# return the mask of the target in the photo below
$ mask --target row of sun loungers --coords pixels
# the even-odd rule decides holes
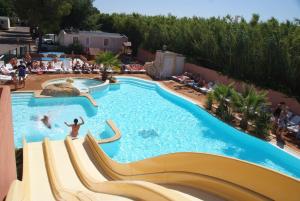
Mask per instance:
[[[124,72],[127,73],[145,73],[146,71],[144,67],[145,66],[143,66],[139,64],[127,64],[129,65],[125,65],[125,67]]]
[[[201,79],[200,78],[199,76],[195,76],[195,79],[192,74],[186,72],[182,75],[178,76],[172,76],[172,79],[175,81],[190,87],[196,90],[201,92],[202,93],[206,94],[213,91],[214,87],[216,86],[214,82],[210,82],[206,83],[205,80]]]
[[[300,116],[296,115],[294,115],[290,117],[287,123],[287,129],[290,133],[294,133],[295,134],[297,139],[300,139]]]

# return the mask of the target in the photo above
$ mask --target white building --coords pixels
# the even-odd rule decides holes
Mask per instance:
[[[0,29],[2,29],[9,30],[10,28],[10,21],[9,17],[0,16]]]
[[[156,52],[155,61],[153,62],[145,64],[146,68],[147,74],[157,79],[165,79],[170,77],[174,75],[179,75],[183,73],[184,64],[185,62],[185,58],[183,55],[168,51],[163,51],[159,50]]]
[[[128,41],[128,38],[124,35],[116,33],[110,33],[99,31],[69,31],[61,30],[58,36],[58,41],[60,45],[64,46],[68,46],[74,43],[78,42],[84,47],[87,52],[91,52],[91,50],[95,51],[95,49],[101,51],[110,51],[116,53],[121,52],[123,43]]]

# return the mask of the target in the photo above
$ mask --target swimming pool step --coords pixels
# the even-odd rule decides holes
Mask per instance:
[[[32,97],[14,97],[12,100],[12,105],[19,105],[28,104],[32,99]]]
[[[32,98],[33,97],[33,93],[12,93],[11,96],[12,99],[17,98],[23,98],[27,97],[28,98]]]
[[[32,100],[33,96],[31,93],[29,94],[12,94],[11,99],[12,105],[21,105],[28,104],[28,102],[30,102]]]
[[[156,89],[156,85],[151,83],[142,82],[127,80],[126,81],[120,80],[120,83],[130,84],[132,85],[141,87],[147,89]]]

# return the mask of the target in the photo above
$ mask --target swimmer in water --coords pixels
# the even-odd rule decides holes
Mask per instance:
[[[51,129],[51,125],[49,121],[49,117],[46,115],[45,114],[41,120],[43,123],[47,128]]]
[[[82,122],[80,123],[78,123],[78,119],[74,119],[74,124],[69,124],[65,122],[64,122],[66,126],[71,127],[72,129],[70,135],[73,139],[76,139],[77,138],[80,127],[80,126],[84,124],[84,121],[82,117],[80,117],[80,118]]]

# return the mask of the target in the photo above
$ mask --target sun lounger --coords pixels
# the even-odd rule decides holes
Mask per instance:
[[[100,72],[100,69],[94,69],[93,68],[92,73],[97,74],[101,73]]]
[[[1,83],[5,83],[12,80],[12,76],[4,75],[0,75],[0,81]]]
[[[291,126],[294,125],[299,125],[300,123],[300,116],[296,115],[294,116],[289,120],[287,124]]]
[[[202,87],[198,89],[201,90],[199,91],[205,94],[209,93],[210,92],[214,90],[212,88]]]

